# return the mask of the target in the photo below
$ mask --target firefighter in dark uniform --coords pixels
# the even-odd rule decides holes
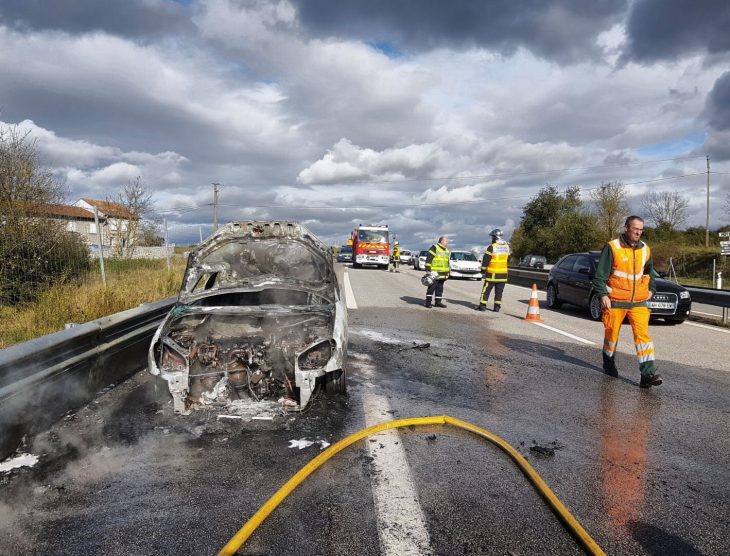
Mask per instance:
[[[501,303],[504,287],[508,279],[508,260],[511,253],[509,244],[503,240],[503,232],[499,229],[495,229],[490,232],[492,243],[487,248],[482,261],[482,271],[484,279],[478,310],[483,311],[487,311],[487,302],[491,292],[494,288],[495,293],[494,300],[494,311],[499,312],[501,308]]]
[[[399,273],[400,255],[400,251],[399,242],[395,240],[391,254],[390,262],[393,267],[389,269],[391,273],[394,271]]]
[[[445,281],[449,278],[449,261],[450,253],[447,248],[449,240],[444,236],[440,236],[437,244],[432,245],[428,252],[425,265],[427,271],[437,274],[432,284],[427,287],[425,307],[430,308],[432,305],[431,297],[435,295],[434,306],[442,308],[446,307],[442,300],[443,290]]]

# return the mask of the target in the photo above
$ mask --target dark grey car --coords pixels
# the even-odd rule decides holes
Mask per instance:
[[[601,252],[590,252],[569,254],[560,259],[550,271],[547,288],[547,304],[549,308],[558,309],[564,303],[588,308],[592,320],[601,320],[602,314],[601,302],[592,287],[592,282]],[[688,318],[691,308],[691,301],[689,291],[681,285],[656,277],[655,280],[657,291],[649,303],[652,319],[661,318],[671,324],[679,324]]]

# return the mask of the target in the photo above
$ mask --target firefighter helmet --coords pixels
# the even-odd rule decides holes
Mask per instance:
[[[438,273],[434,271],[425,274],[421,279],[421,280],[422,285],[429,287],[435,283],[437,276],[438,278]]]
[[[491,236],[493,240],[498,240],[503,238],[503,233],[501,229],[495,229],[490,232],[490,236]]]

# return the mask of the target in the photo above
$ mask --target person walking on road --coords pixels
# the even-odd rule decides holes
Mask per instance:
[[[425,265],[427,272],[436,273],[433,283],[427,287],[425,307],[429,308],[433,305],[431,299],[434,295],[435,306],[442,308],[446,307],[442,300],[443,290],[445,281],[449,278],[449,260],[450,254],[448,248],[449,239],[445,236],[440,236],[437,244],[432,245],[428,252]]]
[[[490,232],[492,242],[487,248],[482,260],[482,273],[484,277],[484,281],[479,303],[478,310],[486,312],[488,299],[492,290],[495,290],[494,301],[494,311],[499,312],[501,308],[502,298],[505,285],[508,279],[508,260],[511,253],[510,246],[503,238],[503,232],[499,229],[495,229]]]
[[[399,272],[400,255],[400,249],[398,241],[394,241],[393,247],[390,260],[392,267],[390,270],[391,272],[396,271],[394,272]]]
[[[650,312],[647,303],[655,291],[653,262],[649,246],[640,240],[644,229],[644,220],[638,216],[629,216],[625,222],[624,231],[619,237],[608,242],[602,250],[592,284],[601,300],[603,311],[604,336],[603,353],[603,368],[606,374],[615,377],[619,375],[615,363],[615,351],[622,323],[627,315],[632,329],[641,377],[639,386],[646,388],[662,384],[662,378],[656,371],[654,344],[648,332]]]

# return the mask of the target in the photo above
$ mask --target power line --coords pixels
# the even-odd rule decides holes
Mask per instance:
[[[551,170],[495,173],[490,174],[426,178],[418,178],[383,180],[355,180],[343,182],[313,182],[299,185],[316,186],[347,185],[379,184],[423,182],[437,182],[461,180],[483,179],[503,177],[510,177],[558,173],[582,170],[590,170],[608,168],[640,166],[667,162],[705,158],[705,155],[652,160],[591,166],[569,167]],[[292,186],[292,184],[282,183],[278,184],[264,183],[246,183],[247,187],[271,187]]]
[[[492,197],[489,199],[474,199],[470,200],[427,203],[415,203],[359,206],[348,205],[347,207],[317,206],[302,206],[280,205],[246,205],[247,208],[268,209],[324,210],[334,210],[371,209],[400,207],[422,207],[488,203],[496,201],[519,199],[533,197],[535,193],[501,197]],[[686,178],[687,177],[702,176],[706,175],[706,172],[697,172],[699,173],[687,174],[639,181],[623,184],[627,186]],[[236,207],[241,205],[235,204],[224,204],[220,206]],[[587,188],[582,191],[598,190],[600,186],[591,188]]]
[[[495,201],[519,199],[531,197],[535,194],[523,194],[514,196],[498,197],[492,197],[488,199],[474,199],[470,200],[427,203],[408,203],[381,205],[353,206],[349,205],[345,207],[321,206],[264,205],[255,205],[247,204],[245,208],[260,209],[286,209],[309,210],[334,210],[371,209],[401,207],[421,207],[487,203]],[[182,215],[212,206],[212,202],[198,205],[191,205],[154,211],[154,214],[161,215],[175,213]],[[705,171],[695,173],[664,177],[625,183],[624,186],[638,185],[706,175]],[[241,204],[219,203],[218,207],[240,207]],[[599,189],[600,186],[582,189],[586,192]],[[730,175],[730,173],[710,172],[713,174]],[[680,160],[683,158],[667,159],[668,160]],[[372,184],[381,182],[368,182]],[[698,158],[696,157],[684,157],[688,158]]]

